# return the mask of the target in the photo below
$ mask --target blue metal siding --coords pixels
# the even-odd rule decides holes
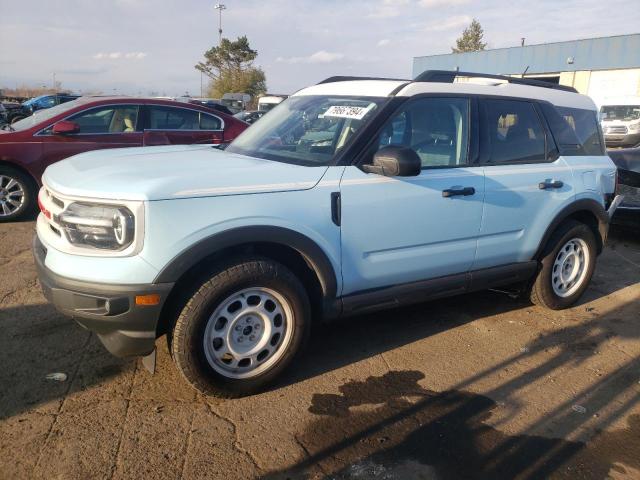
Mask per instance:
[[[528,74],[591,70],[605,70],[631,68],[640,68],[640,34],[598,38],[555,43],[506,48],[467,53],[414,57],[413,66],[413,78],[425,70],[435,70],[439,69],[468,71],[497,74],[520,74],[528,67]],[[566,63],[569,56],[574,58],[573,64]]]

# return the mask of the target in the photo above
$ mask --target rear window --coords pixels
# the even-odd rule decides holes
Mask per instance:
[[[553,107],[549,105],[543,105],[543,109],[559,147],[561,155],[593,155],[595,156],[604,154],[604,147],[598,122],[596,112],[591,110],[563,107]]]

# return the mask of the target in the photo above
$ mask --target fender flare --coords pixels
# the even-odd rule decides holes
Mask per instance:
[[[205,258],[226,248],[254,243],[273,243],[292,248],[302,255],[308,264],[312,268],[319,280],[325,299],[334,299],[337,294],[337,278],[333,266],[325,252],[310,238],[298,232],[286,228],[273,226],[245,226],[231,229],[212,235],[201,240],[184,250],[171,260],[159,273],[152,283],[156,284],[176,282],[181,276]]]
[[[600,246],[604,245],[606,241],[609,227],[609,218],[607,213],[603,206],[595,200],[591,199],[580,199],[563,208],[554,218],[547,228],[541,240],[533,259],[540,259],[542,253],[550,237],[560,224],[572,215],[578,212],[585,211],[592,213],[596,217],[598,224],[598,230],[601,242]]]

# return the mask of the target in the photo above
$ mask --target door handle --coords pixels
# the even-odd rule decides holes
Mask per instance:
[[[563,182],[558,180],[554,181],[552,181],[546,180],[548,181],[541,182],[538,184],[538,188],[542,190],[553,188],[555,189],[562,188],[564,184],[563,183]]]
[[[463,187],[465,188],[451,189],[446,189],[442,191],[442,197],[465,196],[470,196],[475,194],[475,187]]]

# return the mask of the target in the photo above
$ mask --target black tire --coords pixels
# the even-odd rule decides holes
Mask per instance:
[[[0,179],[0,223],[15,221],[21,219],[34,212],[37,204],[37,200],[38,188],[34,180],[28,175],[15,168],[4,165],[0,165],[0,177],[5,177]],[[5,210],[5,202],[10,195],[12,200],[16,202],[16,197],[11,195],[12,191],[15,195],[15,187],[7,189],[8,179],[12,179],[17,183],[24,193],[24,200],[19,207],[12,211],[8,210],[7,214]],[[15,208],[7,202],[6,208],[9,209]]]
[[[248,395],[258,392],[275,379],[293,360],[307,340],[310,332],[311,312],[308,296],[299,279],[287,268],[275,261],[261,257],[252,257],[247,259],[238,258],[219,266],[188,301],[179,316],[172,332],[171,345],[172,356],[178,369],[188,383],[203,394],[224,397],[236,397]],[[226,376],[216,369],[208,359],[204,344],[207,326],[216,310],[237,293],[249,288],[264,288],[276,292],[286,301],[293,318],[284,320],[293,328],[287,344],[279,345],[275,350],[279,356],[268,368],[251,377],[239,379]],[[233,322],[229,321],[229,335],[234,335],[232,326]],[[218,363],[216,368],[225,368]],[[272,361],[270,356],[265,362]]]
[[[559,226],[549,239],[543,251],[540,268],[530,291],[530,298],[533,303],[554,310],[566,309],[577,302],[587,288],[595,268],[597,253],[597,244],[593,231],[585,224],[572,220],[568,220]],[[560,296],[553,287],[554,276],[557,280],[557,273],[559,267],[554,265],[560,251],[573,239],[579,239],[586,245],[589,257],[585,259],[584,276],[572,287],[565,292],[566,296]]]

